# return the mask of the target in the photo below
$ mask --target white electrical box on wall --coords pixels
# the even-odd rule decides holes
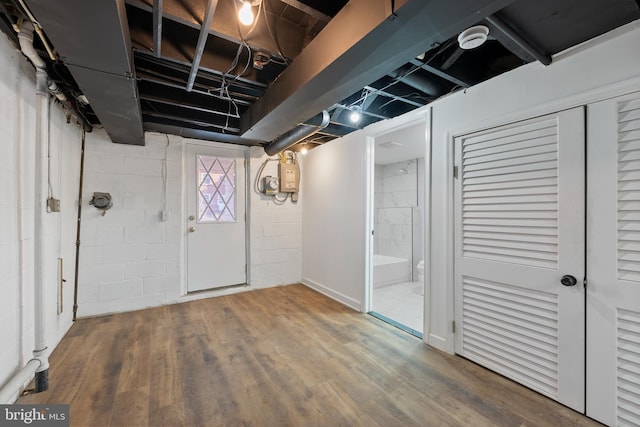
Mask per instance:
[[[297,193],[299,190],[299,172],[298,165],[294,163],[279,163],[279,169],[278,169],[280,180],[280,191],[283,192]]]

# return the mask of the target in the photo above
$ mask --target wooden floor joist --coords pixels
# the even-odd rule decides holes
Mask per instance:
[[[78,320],[51,356],[49,391],[20,398],[18,403],[70,403],[70,421],[73,426],[449,426],[594,426],[599,424],[536,393],[457,356],[451,356],[430,348],[418,339],[372,317],[352,310],[302,285],[265,289],[134,312]]]

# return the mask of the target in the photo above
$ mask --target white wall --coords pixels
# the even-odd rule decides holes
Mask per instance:
[[[364,220],[367,214],[366,199],[367,147],[363,131],[357,131],[342,138],[323,145],[312,150],[306,155],[303,166],[302,195],[305,199],[302,210],[302,265],[303,283],[340,301],[358,310],[362,310],[364,298],[366,240],[367,236]]]
[[[169,135],[169,147],[167,151],[167,135],[155,133],[145,133],[146,145],[142,147],[111,143],[105,132],[97,131],[88,138],[86,153],[81,237],[79,295],[79,316],[90,316],[132,310],[248,290],[243,288],[217,290],[186,295],[184,244],[186,228],[184,214],[185,169],[183,165],[184,144],[192,140]],[[252,187],[259,167],[266,157],[262,148],[255,147],[249,150],[248,208],[249,270],[248,281],[251,289],[295,283],[301,281],[301,208],[303,192],[297,205],[289,200],[282,205],[275,204],[271,198],[257,194]],[[115,205],[103,216],[88,203],[93,192],[110,192]],[[168,208],[171,216],[168,221],[161,221],[163,185],[162,172],[166,149],[168,156]],[[271,162],[263,174],[275,174],[276,162]]]
[[[425,177],[427,184],[431,179],[430,196],[431,239],[428,248],[431,268],[426,289],[427,313],[425,338],[430,344],[447,351],[453,351],[453,340],[449,325],[453,318],[453,285],[452,136],[458,134],[581,105],[634,90],[640,90],[640,20],[556,56],[552,65],[545,67],[538,63],[529,64],[464,91],[458,92],[432,103],[431,166]],[[363,302],[365,269],[364,249],[366,236],[364,232],[366,171],[363,161],[366,150],[367,137],[385,133],[407,120],[406,116],[375,124],[364,130],[330,142],[311,151],[307,156],[304,178],[307,201],[303,210],[303,277],[305,282],[357,308]],[[428,110],[426,106],[407,115],[414,116]]]
[[[256,288],[297,283],[301,281],[301,254],[302,238],[301,217],[302,207],[307,196],[304,191],[299,192],[299,201],[294,203],[289,199],[283,204],[275,203],[272,197],[258,193],[255,188],[255,180],[261,166],[268,157],[260,147],[252,147],[249,151],[249,178],[248,201],[250,250],[249,259],[250,264],[249,273],[251,285]],[[277,176],[277,162],[271,161],[266,164],[261,176]],[[282,199],[283,195],[277,196]],[[300,158],[299,163],[304,159]]]
[[[96,131],[88,137],[85,152],[78,303],[78,315],[83,316],[136,309],[164,304],[175,300],[181,295],[182,273],[181,263],[182,243],[182,142],[180,138],[169,137],[169,147],[166,135],[146,133],[145,138],[146,146],[132,146],[112,143],[105,131]],[[94,192],[108,192],[112,195],[113,207],[103,216],[89,202]],[[167,159],[168,205],[171,221],[163,222],[160,215],[163,208],[163,165],[166,153]]]
[[[34,269],[34,171],[36,166],[35,155],[35,70],[11,44],[3,34],[0,38],[0,126],[3,142],[0,146],[0,272],[0,371],[0,385],[4,383],[31,358],[34,347],[34,309],[33,305]],[[80,129],[73,123],[67,125],[65,115],[57,104],[51,105],[50,129],[50,171],[52,195],[61,200],[61,212],[45,214],[44,262],[46,342],[51,352],[72,324],[73,284],[75,253],[75,232],[81,137]],[[65,283],[63,294],[63,312],[58,314],[58,257],[63,258]]]
[[[452,136],[458,134],[585,104],[606,97],[611,97],[630,90],[640,90],[640,21],[637,21],[586,44],[555,56],[552,65],[545,67],[538,63],[529,64],[476,86],[433,103],[432,140],[432,172],[431,276],[431,304],[428,323],[430,327],[428,339],[429,343],[444,350],[453,351],[453,339],[451,330],[448,326],[453,319],[453,256],[452,163]]]

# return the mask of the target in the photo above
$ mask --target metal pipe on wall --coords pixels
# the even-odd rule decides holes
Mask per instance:
[[[76,253],[75,262],[74,285],[73,321],[76,320],[78,305],[78,288],[79,268],[80,246],[81,220],[82,205],[83,183],[84,169],[85,151],[86,133],[84,127],[82,130],[81,157],[80,162],[80,169],[78,197],[77,219],[76,240]]]
[[[49,83],[44,61],[39,57],[33,46],[33,25],[27,21],[22,27],[18,36],[21,50],[30,60],[36,68],[36,107],[34,197],[34,342],[33,356],[38,363],[35,373],[35,391],[40,392],[48,389],[48,350],[46,342],[45,293],[45,277],[44,273],[45,265],[44,240],[45,236],[45,201],[47,185],[44,180],[47,165],[45,153],[47,153],[49,128]]]
[[[35,384],[36,392],[48,390],[48,360],[46,339],[45,299],[44,284],[45,255],[44,250],[45,226],[44,222],[45,210],[46,185],[44,183],[44,171],[47,166],[45,160],[49,122],[48,118],[49,108],[48,79],[46,71],[42,69],[36,69],[36,138],[35,155],[36,165],[35,169],[34,214],[34,310],[35,322],[34,329],[35,341],[34,358],[40,362],[40,366],[36,369]]]
[[[30,381],[36,371],[40,366],[40,360],[30,359],[24,367],[9,380],[0,390],[0,404],[11,404],[13,403],[21,388]]]

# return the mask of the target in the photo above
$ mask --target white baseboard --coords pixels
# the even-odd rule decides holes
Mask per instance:
[[[434,334],[428,334],[426,342],[431,346],[435,348],[444,352],[451,353],[448,348],[446,338],[444,338]]]
[[[301,282],[305,285],[333,299],[345,305],[358,311],[362,311],[362,302],[335,291],[310,279],[303,278]]]

